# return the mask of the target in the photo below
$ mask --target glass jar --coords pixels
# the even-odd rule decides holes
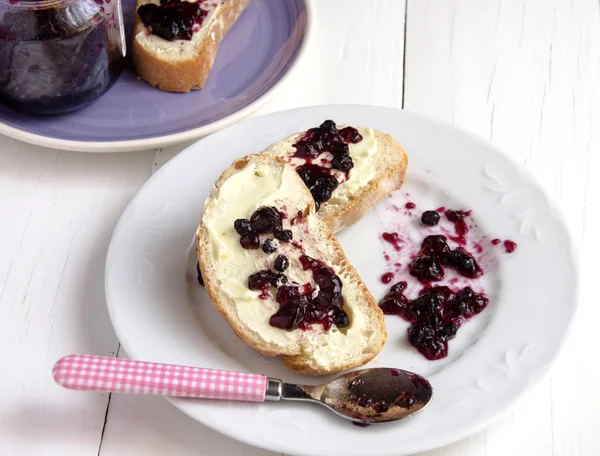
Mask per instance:
[[[118,78],[123,68],[125,52],[125,37],[120,0],[0,0],[0,101],[18,110],[35,114],[59,114],[82,108],[107,91]]]

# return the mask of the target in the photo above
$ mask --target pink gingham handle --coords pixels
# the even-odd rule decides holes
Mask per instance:
[[[267,377],[262,375],[241,373],[185,366],[131,360],[90,355],[69,355],[59,360],[54,366],[52,373],[56,382],[63,387],[76,390],[127,393],[160,395],[167,396],[231,400],[255,402],[264,402],[266,389]]]

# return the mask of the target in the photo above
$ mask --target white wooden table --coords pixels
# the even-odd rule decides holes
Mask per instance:
[[[600,13],[598,0],[316,0],[317,36],[304,62],[284,87],[258,114],[299,106],[336,103],[379,104],[421,112],[448,121],[492,141],[528,168],[558,201],[580,247],[582,268],[581,306],[573,334],[550,375],[492,427],[461,442],[427,454],[431,456],[485,455],[490,456],[596,456],[600,454],[600,371],[598,348],[600,309],[597,290],[600,220]],[[213,432],[183,415],[161,398],[74,393],[57,388],[50,377],[50,366],[63,354],[81,352],[115,356],[120,346],[111,328],[104,302],[103,269],[108,242],[118,217],[131,197],[150,175],[186,145],[124,154],[94,155],[56,151],[27,145],[7,138],[0,138],[0,341],[2,363],[0,386],[0,455],[265,455],[270,453],[240,444]]]

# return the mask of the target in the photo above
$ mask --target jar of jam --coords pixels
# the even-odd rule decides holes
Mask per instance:
[[[125,39],[120,0],[0,0],[0,102],[24,112],[36,114],[57,114],[69,112],[86,106],[109,89],[118,78],[123,68],[125,52]]]

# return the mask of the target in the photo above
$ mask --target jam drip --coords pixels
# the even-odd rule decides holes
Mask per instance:
[[[326,120],[317,128],[310,129],[293,145],[296,150],[293,157],[304,159],[307,162],[296,170],[311,192],[316,203],[316,210],[318,211],[321,203],[328,201],[339,184],[338,180],[331,174],[334,169],[344,172],[347,177],[354,164],[349,153],[349,143],[355,144],[362,141],[362,137],[354,127],[348,127],[338,130],[336,124],[331,120]],[[331,168],[323,166],[330,162],[320,155],[327,152],[334,156],[330,163]]]
[[[466,287],[458,292],[454,292],[446,286],[440,286],[423,289],[416,299],[409,301],[404,294],[407,282],[399,282],[391,288],[390,292],[383,298],[379,305],[383,312],[388,315],[398,315],[412,323],[408,330],[409,341],[414,346],[429,360],[436,360],[446,357],[448,352],[448,340],[453,339],[462,323],[482,311],[488,305],[488,299],[482,294],[475,293],[470,287]]]
[[[391,244],[396,251],[400,251],[401,250],[401,246],[400,245],[402,241],[399,237],[397,233],[390,232],[386,232],[382,234],[382,239],[387,242]]]
[[[150,3],[143,5],[138,8],[138,14],[145,25],[151,27],[152,34],[156,35],[166,40],[171,41],[178,39],[191,40],[195,23],[201,25],[208,12],[200,8],[200,1],[193,3],[188,1],[174,0],[160,0],[160,5]]]
[[[460,244],[466,244],[466,236],[468,232],[468,227],[464,219],[466,217],[471,216],[471,211],[451,210],[447,210],[445,213],[447,219],[454,224],[455,228],[456,236],[451,239],[455,241]]]
[[[511,240],[505,240],[503,243],[504,248],[506,253],[512,253],[516,250],[517,246],[517,244]],[[497,238],[490,241],[492,245],[496,246],[502,243],[501,239]]]
[[[503,244],[506,252],[508,253],[512,253],[516,250],[517,246],[518,245],[514,242],[510,240],[505,240]]]

